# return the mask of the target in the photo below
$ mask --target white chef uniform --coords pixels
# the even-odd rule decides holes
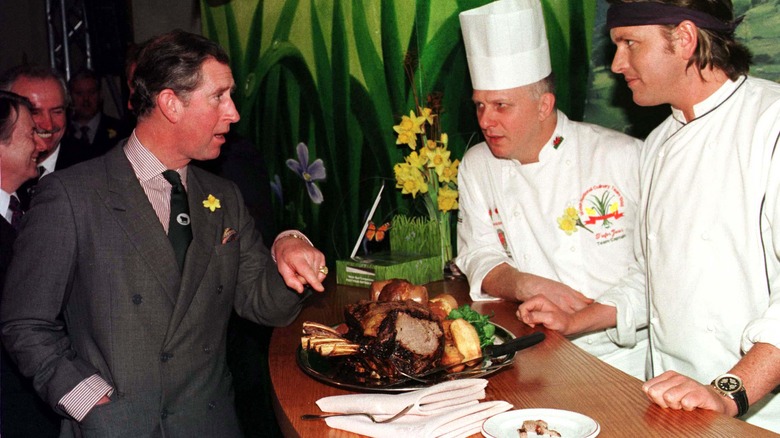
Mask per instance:
[[[677,110],[648,137],[641,156],[641,176],[644,205],[641,210],[637,249],[639,264],[619,287],[605,293],[598,301],[618,306],[618,330],[633,331],[632,321],[640,323],[647,318],[646,283],[649,287],[651,353],[654,376],[666,370],[674,370],[706,384],[731,368],[755,342],[769,343],[780,349],[780,151],[776,151],[780,129],[780,85],[751,77],[742,77],[735,82],[728,81],[714,94],[693,108],[697,119],[685,124],[683,114]],[[780,433],[780,397],[771,394],[758,402],[752,401],[745,420]]]
[[[471,297],[475,300],[492,299],[481,291],[482,280],[494,268],[504,262],[519,270],[563,283],[591,298],[596,298],[626,275],[633,260],[633,238],[639,192],[638,178],[639,140],[598,126],[570,121],[562,112],[557,111],[558,122],[554,133],[542,150],[537,163],[521,164],[515,160],[494,158],[485,142],[468,149],[459,170],[459,192],[458,255],[456,262],[469,279]],[[647,344],[645,331],[640,329],[639,340],[630,348],[621,348],[610,340],[604,331],[581,336],[574,339],[575,344],[627,373],[643,379]],[[581,223],[569,235],[559,221],[571,207]]]

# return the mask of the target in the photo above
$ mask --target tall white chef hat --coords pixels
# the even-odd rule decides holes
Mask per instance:
[[[477,90],[500,90],[513,88],[534,83],[548,76],[551,72],[550,55],[540,0],[500,0],[459,14],[473,88]]]

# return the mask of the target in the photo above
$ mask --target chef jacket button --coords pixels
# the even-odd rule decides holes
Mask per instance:
[[[523,260],[525,261],[529,260],[529,256],[526,254],[523,255]]]
[[[649,319],[651,320],[650,321],[651,325],[657,325],[659,321],[657,317],[653,317]]]
[[[573,246],[570,248],[571,252],[576,252],[576,247]]]
[[[566,160],[565,163],[568,167],[569,166],[571,165],[571,160]]]
[[[707,241],[711,239],[711,237],[709,233],[707,232],[703,232],[701,235],[701,239]]]
[[[203,348],[204,353],[208,354],[209,353],[211,352],[211,347],[207,345],[204,345]]]
[[[656,239],[656,234],[653,232],[649,232],[647,236],[647,239],[652,241]]]
[[[519,211],[515,211],[514,214],[515,217],[520,217],[521,213]]]
[[[141,295],[137,294],[132,297],[132,302],[137,305],[139,305],[143,302],[143,298]]]
[[[216,403],[214,401],[210,401],[208,404],[208,408],[211,410],[214,410],[212,409],[216,408]]]
[[[166,419],[170,414],[170,413],[167,409],[163,409],[160,414],[161,419]]]
[[[161,363],[162,362],[166,362],[172,358],[174,354],[170,353],[162,353],[160,356]]]
[[[593,339],[588,339],[586,340],[587,344],[593,344]]]
[[[223,291],[223,285],[219,285],[216,290],[217,294],[221,294]]]
[[[707,327],[707,331],[711,332],[715,332],[716,330],[716,328],[714,324],[708,324]]]
[[[658,155],[661,159],[662,158],[665,156],[665,152],[664,149],[659,149]]]

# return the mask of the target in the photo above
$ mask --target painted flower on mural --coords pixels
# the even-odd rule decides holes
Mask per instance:
[[[326,180],[326,170],[323,160],[317,159],[310,163],[309,147],[303,143],[299,143],[296,147],[297,160],[292,158],[286,160],[286,165],[297,177],[285,187],[279,174],[275,174],[270,183],[270,187],[274,200],[274,221],[277,226],[285,228],[306,229],[307,225],[306,217],[317,207],[324,202],[324,197],[317,183]],[[296,186],[295,181],[303,181],[299,197],[290,196],[291,186]],[[310,203],[306,200],[307,196]]]
[[[569,206],[564,211],[563,216],[559,217],[557,220],[560,229],[564,231],[567,235],[571,235],[577,231],[577,227],[580,227],[592,233],[592,231],[586,227],[583,223],[580,218],[577,210],[575,207]]]
[[[307,145],[303,143],[299,143],[296,149],[299,160],[289,159],[286,162],[287,166],[301,177],[305,183],[308,194],[312,202],[316,204],[320,204],[324,201],[323,194],[315,182],[325,180],[326,176],[326,170],[322,159],[317,159],[309,165],[309,151]]]

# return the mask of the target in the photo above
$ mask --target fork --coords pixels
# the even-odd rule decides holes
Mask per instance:
[[[320,414],[305,414],[301,416],[301,420],[308,420],[323,419],[331,417],[342,416],[351,416],[360,415],[368,417],[372,422],[378,424],[391,422],[399,418],[411,410],[416,404],[411,404],[399,412],[392,416],[388,418],[384,419],[377,419],[374,415],[367,413],[342,413]]]

